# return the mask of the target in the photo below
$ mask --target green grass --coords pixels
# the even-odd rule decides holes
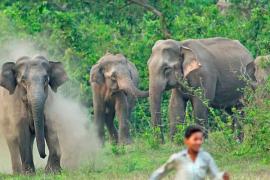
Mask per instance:
[[[88,164],[77,170],[71,171],[65,170],[59,175],[45,175],[43,170],[39,169],[36,176],[17,176],[0,174],[0,179],[16,179],[20,180],[35,179],[54,179],[58,180],[67,179],[105,179],[103,180],[112,179],[135,179],[133,180],[147,179],[153,170],[154,170],[167,160],[172,153],[179,151],[184,147],[168,143],[160,146],[156,149],[152,149],[141,138],[132,144],[124,147],[117,147],[107,144],[106,145],[95,161]],[[270,173],[269,164],[261,158],[270,155],[261,155],[237,156],[230,153],[225,153],[219,149],[215,149],[209,152],[211,152],[221,170],[229,171],[233,179],[242,180],[266,179],[270,179]],[[165,179],[172,179],[174,174],[173,172]],[[214,146],[207,145],[210,143],[206,143],[205,148],[206,149]]]

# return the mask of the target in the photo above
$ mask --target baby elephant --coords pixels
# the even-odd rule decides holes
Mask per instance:
[[[105,54],[92,68],[90,74],[90,81],[92,89],[93,96],[94,112],[94,120],[98,133],[98,135],[102,142],[104,142],[104,124],[106,124],[108,130],[110,135],[110,139],[116,143],[127,144],[131,142],[130,138],[129,129],[129,122],[131,111],[135,104],[136,98],[141,97],[145,97],[149,96],[148,91],[142,91],[138,89],[138,85],[139,77],[136,67],[121,54]],[[113,122],[115,116],[115,112],[119,121],[119,141],[118,138],[118,134]]]
[[[260,84],[264,83],[267,79],[270,74],[270,55],[266,55],[268,56],[259,56],[255,59],[254,63],[255,73],[254,73],[257,83]]]
[[[249,68],[247,68],[252,76],[251,78],[252,80],[250,83],[253,90],[254,90],[259,86],[265,83],[267,79],[270,74],[270,55],[265,55],[267,56],[258,56],[254,61],[250,62],[247,66]]]
[[[56,92],[57,88],[67,80],[67,76],[61,63],[48,61],[44,56],[37,56],[33,58],[27,57],[22,57],[15,62],[8,62],[3,64],[0,79],[0,85],[2,86],[0,89],[0,127],[6,139],[9,148],[12,164],[13,173],[33,174],[35,171],[33,160],[33,153],[32,151],[34,138],[36,138],[37,148],[41,158],[46,158],[45,147],[45,139],[49,150],[49,155],[46,168],[46,172],[58,172],[61,170],[60,163],[60,149],[57,134],[52,124],[52,119],[48,118],[46,110],[52,101],[54,93],[52,91]]]

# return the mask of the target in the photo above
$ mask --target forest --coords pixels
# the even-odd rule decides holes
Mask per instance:
[[[30,1],[1,0],[0,5],[0,62],[15,60],[11,52],[19,51],[27,46],[34,47],[36,52],[43,52],[48,59],[62,62],[68,75],[68,80],[59,90],[64,97],[71,98],[87,109],[88,124],[92,124],[93,114],[93,95],[89,81],[89,73],[95,63],[107,53],[121,53],[137,67],[139,74],[139,88],[143,90],[149,90],[149,72],[147,65],[153,47],[156,41],[163,39],[172,39],[180,41],[190,39],[198,39],[214,37],[223,37],[238,40],[249,50],[254,58],[270,54],[270,2],[266,0],[230,0],[227,7],[221,7],[217,5],[217,0],[105,0],[101,1],[87,0],[76,1],[68,0],[52,0]],[[270,80],[269,78],[255,90],[248,87],[244,89],[243,110],[232,109],[234,115],[230,115],[224,111],[209,107],[209,136],[205,141],[204,147],[212,154],[220,168],[229,172],[233,179],[270,179],[270,149]],[[45,175],[40,167],[37,171],[37,175],[30,178],[38,179],[147,179],[152,172],[168,159],[172,153],[180,151],[183,147],[183,134],[186,127],[194,122],[191,106],[188,102],[185,124],[177,126],[177,131],[173,142],[170,142],[169,134],[168,111],[170,91],[166,91],[163,97],[161,109],[166,143],[162,145],[155,135],[156,129],[152,127],[151,121],[150,106],[147,98],[138,99],[132,113],[129,124],[133,143],[129,145],[117,145],[109,143],[107,130],[105,136],[106,142],[95,161],[86,163],[78,168],[71,171],[64,169],[60,175]],[[241,125],[244,138],[241,142],[237,141],[237,133],[231,129],[233,116],[237,118]],[[2,163],[0,158],[0,179],[29,179],[29,176],[18,175],[14,176],[1,171]],[[262,64],[266,69],[270,64],[270,60]],[[113,121],[118,128],[118,120]],[[171,174],[167,179],[173,179]]]

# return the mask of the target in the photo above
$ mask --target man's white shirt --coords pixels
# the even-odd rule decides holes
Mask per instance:
[[[184,150],[178,153],[173,154],[166,163],[159,168],[151,175],[150,180],[159,180],[172,170],[176,170],[176,173],[175,180],[202,180],[206,179],[207,175],[210,175],[210,178],[216,180],[221,180],[223,179],[223,175],[224,173],[219,171],[218,168],[215,163],[214,160],[209,153],[201,149],[198,154],[195,161],[192,161],[187,151],[187,149]]]

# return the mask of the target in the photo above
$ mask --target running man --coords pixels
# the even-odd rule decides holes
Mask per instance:
[[[203,131],[200,127],[196,126],[189,126],[185,133],[185,137],[184,142],[187,148],[184,150],[179,152],[172,155],[166,163],[159,168],[151,175],[150,180],[160,180],[168,173],[172,170],[177,170],[175,178],[177,180],[202,180],[206,179],[207,175],[210,175],[211,179],[218,180],[229,180],[229,176],[228,173],[219,171],[211,155],[207,152],[201,149],[201,145],[203,144]]]

